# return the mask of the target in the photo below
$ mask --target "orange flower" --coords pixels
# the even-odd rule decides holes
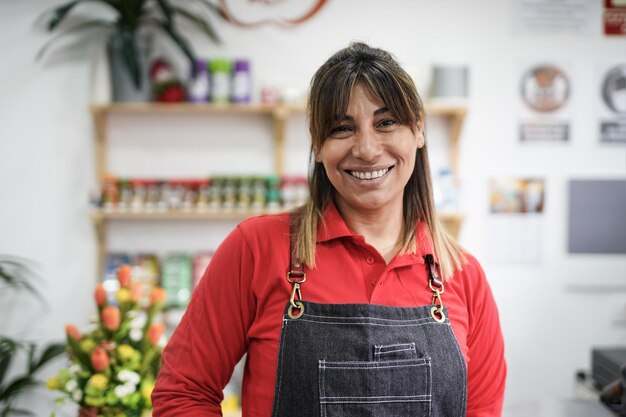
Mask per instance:
[[[103,309],[101,318],[103,324],[105,328],[111,331],[117,330],[120,324],[120,312],[118,308],[113,306],[108,306]]]
[[[103,307],[106,303],[107,299],[107,295],[103,285],[101,284],[97,284],[95,289],[94,296],[96,303],[98,307]]]
[[[130,297],[133,302],[138,302],[141,297],[143,293],[143,284],[140,282],[133,282],[131,286],[131,297]]]
[[[73,339],[78,340],[80,340],[81,336],[81,334],[77,327],[71,324],[67,324],[65,328],[66,334]]]
[[[157,344],[163,334],[165,330],[165,328],[164,324],[160,323],[153,323],[148,330],[147,335],[148,339],[153,346]]]
[[[156,287],[151,291],[150,298],[151,305],[162,303],[163,303],[166,297],[166,292],[162,289],[164,288]]]
[[[91,363],[95,371],[102,371],[108,367],[110,362],[109,358],[106,351],[102,347],[98,347],[94,349],[94,350],[91,356]]]
[[[122,287],[126,288],[130,286],[131,278],[131,269],[130,265],[125,264],[120,266],[119,267],[117,271],[117,278],[121,286]]]

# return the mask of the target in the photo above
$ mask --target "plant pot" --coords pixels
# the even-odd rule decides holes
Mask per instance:
[[[141,77],[141,84],[138,88],[134,82],[130,70],[128,69],[123,57],[122,45],[116,37],[112,37],[107,44],[107,52],[109,64],[112,92],[112,98],[114,102],[148,102],[151,98],[151,88],[149,76],[149,63],[151,48],[151,38],[139,35],[135,37],[138,54],[138,59]]]
[[[98,417],[98,409],[95,407],[80,407],[79,410],[78,417]]]

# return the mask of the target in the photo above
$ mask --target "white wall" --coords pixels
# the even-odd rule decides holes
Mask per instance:
[[[507,402],[571,396],[575,370],[588,368],[591,347],[626,343],[626,258],[622,256],[571,256],[566,253],[566,187],[569,177],[626,177],[626,149],[622,146],[600,146],[595,138],[598,65],[625,59],[626,39],[607,39],[599,35],[512,36],[509,2],[494,0],[459,1],[412,1],[334,0],[311,21],[292,29],[269,27],[247,30],[216,23],[225,44],[218,48],[196,37],[196,50],[200,56],[249,57],[253,62],[256,86],[271,84],[305,90],[315,69],[334,51],[356,38],[392,51],[402,63],[412,68],[425,91],[432,62],[465,63],[471,67],[471,107],[461,138],[460,174],[464,180],[466,218],[461,237],[462,244],[477,255],[485,267],[499,305],[506,340],[509,371]],[[61,338],[66,321],[84,325],[92,311],[91,292],[95,283],[95,235],[88,216],[88,191],[95,186],[92,128],[89,113],[92,62],[95,54],[87,45],[77,45],[71,52],[55,53],[40,63],[33,62],[38,49],[49,37],[33,28],[34,18],[52,2],[44,0],[16,1],[1,0],[0,5],[0,87],[0,253],[23,256],[39,262],[49,309],[25,308],[21,300],[2,298],[0,331],[45,340]],[[231,149],[232,161],[245,157],[249,145],[260,155],[269,150],[269,126],[265,120],[184,121],[177,128],[186,137],[180,147],[202,155],[185,159],[185,165],[152,165],[138,147],[155,137],[158,143],[166,143],[166,134],[140,132],[157,120],[138,121],[117,119],[112,132],[111,166],[121,174],[204,175],[219,166],[229,151],[213,152],[199,141],[208,129],[217,136],[230,135],[241,126],[258,136],[237,139],[242,149]],[[490,261],[485,233],[489,225],[487,180],[494,176],[544,176],[548,188],[543,235],[543,261],[537,265],[501,264]],[[537,60],[564,63],[571,69],[575,92],[571,108],[572,134],[569,144],[550,146],[521,146],[517,141],[517,121],[521,110],[517,90],[521,65]],[[233,224],[164,225],[159,232],[148,226],[119,223],[111,228],[111,247],[163,250],[213,247]],[[300,171],[306,160],[305,123],[301,117],[289,121],[289,172]],[[431,148],[442,149],[436,142],[444,137],[441,121],[431,120]],[[247,161],[249,170],[267,171],[267,160]],[[137,136],[133,143],[125,143],[124,136],[133,129]],[[598,277],[609,285],[594,290],[591,285]],[[134,148],[136,159],[129,160],[124,147]],[[150,156],[167,157],[152,147]]]

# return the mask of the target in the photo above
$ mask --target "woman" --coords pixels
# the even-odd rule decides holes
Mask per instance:
[[[163,354],[163,364],[153,396],[155,416],[219,416],[222,393],[236,363],[247,352],[242,391],[243,417],[342,416],[500,416],[506,372],[498,313],[486,279],[477,261],[465,252],[441,229],[434,211],[424,132],[423,105],[410,78],[387,52],[356,42],[331,57],[313,76],[309,101],[310,129],[314,162],[310,178],[311,199],[298,213],[256,217],[240,224],[221,244],[196,291],[186,313]]]

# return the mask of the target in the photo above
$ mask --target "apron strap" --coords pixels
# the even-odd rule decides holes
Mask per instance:
[[[289,269],[287,272],[287,281],[292,284],[292,288],[288,310],[288,316],[292,319],[298,319],[304,312],[304,305],[302,299],[300,285],[306,281],[306,275],[302,261],[295,255],[295,249],[299,228],[299,224],[302,214],[301,209],[297,209],[290,212],[289,217],[290,251]]]
[[[435,262],[432,254],[426,254],[424,257],[428,274],[428,284],[433,294],[432,304],[436,304],[431,309],[431,315],[437,322],[441,323],[445,321],[446,317],[443,308],[443,303],[440,295],[444,293],[444,283],[440,276],[437,263]]]

